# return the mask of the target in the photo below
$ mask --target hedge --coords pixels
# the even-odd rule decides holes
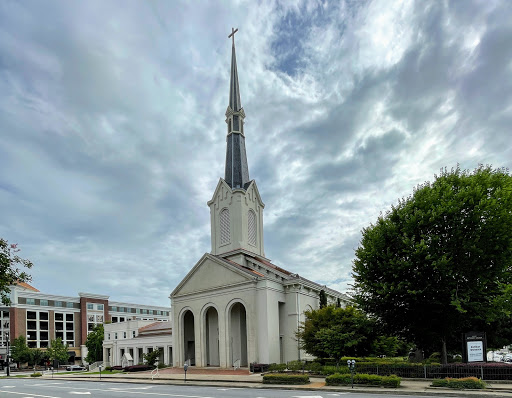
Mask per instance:
[[[299,374],[285,374],[277,373],[275,374],[267,374],[263,376],[263,384],[284,384],[288,385],[309,384],[309,376],[304,374],[305,375]]]
[[[401,378],[394,375],[388,376],[383,376],[364,374],[355,374],[353,378],[354,384],[363,384],[368,385],[389,387],[396,388],[400,386]],[[350,385],[352,382],[352,378],[350,374],[340,374],[339,373],[326,377],[326,385],[336,386],[337,385]]]
[[[30,377],[41,377],[42,375],[42,373],[36,372],[38,373],[34,373],[30,374]]]
[[[481,380],[475,377],[468,377],[466,378],[462,378],[456,379],[452,378],[438,379],[432,381],[431,387],[444,387],[456,389],[482,389],[486,388],[486,384]]]

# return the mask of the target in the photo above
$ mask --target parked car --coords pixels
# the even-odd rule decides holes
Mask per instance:
[[[85,370],[85,367],[84,367],[80,365],[68,365],[67,367],[66,365],[66,370],[69,371],[74,371]]]

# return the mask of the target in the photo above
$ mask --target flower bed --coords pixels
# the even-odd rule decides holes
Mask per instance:
[[[309,376],[300,374],[289,374],[275,373],[273,374],[267,374],[263,376],[263,384],[283,384],[290,385],[309,384]]]
[[[366,374],[355,374],[353,377],[354,384],[362,384],[367,385],[389,387],[396,388],[400,386],[401,378],[394,375],[388,376],[382,376]],[[337,373],[326,377],[326,385],[336,386],[337,385],[351,385],[352,381],[352,378],[350,374],[341,374]]]
[[[444,387],[456,389],[484,389],[486,386],[485,382],[475,377],[469,377],[465,378],[461,378],[457,379],[452,378],[438,379],[432,381],[431,387]]]

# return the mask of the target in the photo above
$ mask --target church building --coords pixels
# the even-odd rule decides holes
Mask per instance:
[[[275,265],[265,256],[263,235],[263,215],[264,205],[255,180],[250,179],[246,154],[244,125],[245,113],[241,104],[234,41],[235,30],[229,37],[233,37],[229,102],[225,115],[227,127],[227,145],[224,177],[220,179],[209,203],[211,219],[211,253],[205,253],[171,294],[171,312],[173,328],[172,339],[174,366],[182,366],[186,363],[193,366],[245,367],[252,363],[280,363],[305,358],[306,354],[301,350],[295,334],[304,318],[304,311],[319,308],[319,292],[324,289],[331,304],[340,301],[344,307],[351,300],[344,294],[311,281]]]

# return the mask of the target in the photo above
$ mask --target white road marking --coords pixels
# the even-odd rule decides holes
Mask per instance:
[[[87,392],[70,391],[69,394],[84,395],[91,395],[91,393],[87,391]]]
[[[295,397],[291,397],[294,398],[324,398],[321,396],[293,396]]]
[[[145,387],[128,387],[124,388],[118,387],[113,387],[109,388],[109,391],[122,390],[145,390],[153,388],[153,386],[147,386]]]
[[[7,393],[9,394],[24,395],[25,397],[29,397],[26,395],[28,393],[16,392],[10,391],[6,391],[0,390],[0,393]],[[51,396],[43,395],[36,395],[32,394],[31,396],[33,397],[44,398],[62,398],[60,397]]]
[[[2,388],[15,388],[15,386],[2,386]]]
[[[241,388],[220,388],[216,390],[220,391],[224,391],[233,390],[237,390]]]

